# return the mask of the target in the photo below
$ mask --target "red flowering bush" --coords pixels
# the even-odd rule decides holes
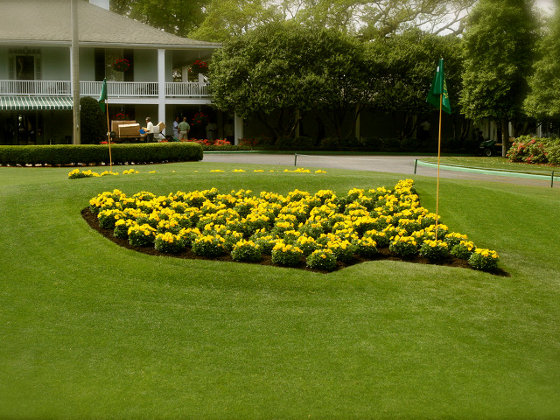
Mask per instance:
[[[224,139],[220,139],[213,141],[214,140],[204,139],[196,139],[192,138],[194,139],[189,139],[188,142],[193,142],[206,146],[230,146],[231,144],[230,142]]]
[[[537,139],[531,136],[519,136],[509,149],[506,156],[513,162],[540,163],[547,163],[548,161],[547,154],[548,156],[547,147],[548,139]]]
[[[214,146],[228,146],[232,144],[227,140],[223,139],[222,139],[218,139],[214,141]]]

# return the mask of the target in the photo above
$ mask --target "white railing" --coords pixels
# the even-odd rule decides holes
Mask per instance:
[[[0,80],[0,95],[58,96],[66,96],[71,95],[71,81],[52,81],[36,80],[32,81],[12,80]],[[137,98],[158,97],[159,90],[157,82],[118,82],[108,81],[107,84],[109,98]],[[208,89],[208,85],[196,82],[187,82],[183,83],[173,82],[169,82],[165,83],[165,97],[188,97],[192,98],[209,97]],[[102,86],[102,82],[98,81],[82,81],[80,84],[80,94],[83,96],[99,96]]]
[[[107,81],[107,94],[109,98],[130,97],[158,97],[158,82],[119,82]],[[86,82],[80,82],[80,94],[86,96],[95,96],[100,94],[103,82],[97,81],[90,81]]]
[[[166,85],[166,97],[204,97],[209,96],[208,89],[208,85],[196,82],[189,82],[179,83],[175,82],[171,83],[169,81]]]
[[[39,95],[43,96],[58,95],[71,95],[71,83],[68,81],[55,81],[33,80],[28,81],[26,80],[2,80],[0,83],[0,94],[5,95]]]

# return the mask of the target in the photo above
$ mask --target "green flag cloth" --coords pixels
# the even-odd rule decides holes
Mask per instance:
[[[101,93],[98,102],[99,100],[100,107],[104,114],[106,109],[105,104],[105,102],[107,98],[107,83],[105,78],[103,81]]]
[[[427,97],[426,102],[432,105],[438,109],[440,108],[440,95],[443,95],[442,102],[442,110],[451,115],[451,108],[445,79],[444,70],[444,61],[442,57],[439,62],[432,84],[432,86],[429,92]]]

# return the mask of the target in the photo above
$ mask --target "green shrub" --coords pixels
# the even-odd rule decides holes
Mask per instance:
[[[156,250],[160,252],[173,254],[177,254],[183,251],[186,247],[185,242],[181,235],[175,235],[169,231],[164,233],[158,233],[155,238],[154,246]]]
[[[139,247],[152,245],[154,242],[156,229],[151,226],[147,224],[136,224],[131,226],[128,230],[128,237],[130,245]]]
[[[475,269],[483,271],[491,272],[496,271],[499,258],[497,253],[495,251],[486,249],[476,248],[474,253],[470,257],[468,261],[469,265]]]
[[[363,237],[356,242],[356,251],[359,256],[366,258],[374,258],[378,254],[377,243],[370,237]]]
[[[320,249],[316,250],[309,255],[306,260],[306,264],[308,268],[328,271],[332,271],[336,269],[337,265],[337,261],[336,257],[332,251],[328,249]]]
[[[261,250],[258,245],[251,241],[244,240],[240,240],[235,244],[231,253],[232,258],[234,261],[245,262],[259,262],[262,258],[262,254]]]
[[[470,257],[474,251],[475,247],[474,243],[470,241],[460,241],[460,243],[452,247],[450,251],[451,255],[457,258],[465,260],[469,260]]]
[[[420,246],[419,252],[420,256],[427,258],[433,262],[442,261],[449,257],[449,252],[448,245],[446,242],[439,240],[427,240]]]
[[[213,258],[224,255],[226,253],[226,249],[224,246],[225,239],[218,235],[203,235],[196,237],[192,243],[192,250],[194,254],[200,256],[208,258]]]
[[[109,153],[107,145],[54,145],[2,146],[0,148],[0,165],[29,165],[44,164],[57,165],[109,163]],[[197,161],[202,159],[203,155],[202,147],[195,143],[151,143],[147,144],[113,144],[111,148],[113,164],[134,163],[151,163],[189,161]]]
[[[299,248],[289,244],[285,244],[283,241],[279,241],[274,247],[272,251],[272,260],[273,264],[285,266],[294,267],[300,265],[304,256],[303,251]]]
[[[400,236],[398,235],[394,237],[389,246],[389,250],[394,254],[399,257],[406,259],[411,258],[418,254],[418,246],[416,241],[413,237],[409,236]]]
[[[560,139],[556,139],[552,141],[547,145],[547,156],[549,163],[556,165],[560,164]]]
[[[83,144],[97,144],[106,138],[107,127],[103,112],[102,112],[98,101],[91,97],[84,97],[80,99],[80,112],[81,134],[81,140]]]
[[[518,137],[507,152],[507,157],[513,162],[538,163],[551,163],[556,164],[560,163],[560,139],[542,138],[536,138],[528,135]]]

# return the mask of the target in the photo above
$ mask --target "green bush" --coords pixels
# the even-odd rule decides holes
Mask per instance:
[[[109,163],[109,153],[107,145],[42,145],[20,146],[2,146],[0,148],[0,165],[32,165],[41,164],[60,165]],[[111,149],[113,164],[136,163],[157,163],[166,162],[197,161],[202,159],[203,155],[202,147],[194,143],[151,143],[147,144],[112,144]]]
[[[274,247],[272,251],[272,263],[279,265],[293,267],[300,265],[304,256],[303,251],[299,248],[289,244],[285,244],[283,241],[279,241]]]
[[[106,133],[107,129],[104,115],[97,100],[91,97],[84,97],[80,99],[80,111],[81,133],[81,140],[83,144],[97,144],[102,140],[106,139]]]
[[[507,152],[507,157],[513,162],[538,163],[551,163],[556,164],[560,163],[560,139],[544,138],[537,138],[527,135],[518,137]]]
[[[234,261],[245,262],[257,262],[261,261],[262,257],[262,252],[258,245],[252,241],[240,240],[235,244],[231,253],[232,258]]]
[[[155,238],[154,246],[156,250],[165,253],[176,254],[182,252],[186,247],[184,239],[179,235],[175,235],[169,231],[164,233],[158,233]]]
[[[476,248],[474,254],[473,252],[468,261],[469,265],[475,269],[483,271],[492,272],[496,271],[499,258],[498,254],[492,250]]]
[[[427,258],[433,262],[442,261],[449,257],[449,252],[448,245],[446,242],[439,240],[426,240],[421,246],[419,250],[420,256]]]
[[[321,249],[315,251],[309,255],[306,259],[306,266],[312,269],[317,269],[327,271],[334,271],[337,267],[337,258],[331,250],[327,249]]]

